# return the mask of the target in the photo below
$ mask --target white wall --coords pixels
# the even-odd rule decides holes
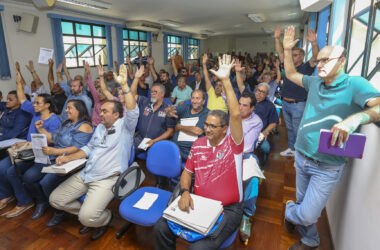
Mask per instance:
[[[40,47],[49,48],[54,48],[51,27],[50,18],[47,17],[47,13],[53,13],[92,20],[96,20],[114,23],[123,23],[118,20],[106,19],[95,16],[73,13],[66,11],[42,11],[38,10],[31,4],[26,4],[10,2],[1,2],[4,7],[4,11],[0,11],[3,23],[8,55],[11,71],[12,78],[8,80],[0,80],[0,88],[5,98],[8,91],[16,89],[15,80],[15,72],[14,65],[16,61],[20,62],[22,73],[28,85],[32,80],[32,76],[25,67],[29,60],[34,60],[35,68],[46,88],[49,89],[47,80],[48,70],[48,66],[37,63]],[[13,15],[20,15],[24,12],[39,16],[38,27],[35,34],[21,31],[17,31],[19,25],[13,21]],[[157,70],[161,68],[169,68],[163,65],[163,41],[159,42],[152,42],[153,57],[155,58]],[[112,26],[112,39],[113,59],[117,61],[116,37],[115,28]],[[83,69],[71,69],[70,73],[72,77],[77,74],[83,74]],[[92,74],[97,75],[96,67],[92,67]]]

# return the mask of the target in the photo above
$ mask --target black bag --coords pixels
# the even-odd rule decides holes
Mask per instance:
[[[18,159],[24,161],[34,160],[34,154],[32,149],[24,149],[26,150],[19,151],[15,157],[15,159]]]

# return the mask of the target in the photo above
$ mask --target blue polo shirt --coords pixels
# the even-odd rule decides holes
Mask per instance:
[[[307,95],[306,90],[303,88],[294,83],[285,77],[284,78],[282,90],[282,96],[287,98],[291,98],[296,100],[299,101],[306,101]],[[315,67],[311,67],[309,63],[310,62],[306,62],[296,67],[296,71],[304,75],[312,75],[315,69]]]
[[[180,122],[180,119],[185,118],[199,117],[199,119],[196,125],[195,126],[200,128],[204,131],[204,123],[207,117],[209,111],[205,106],[199,113],[195,114],[191,114],[191,108],[192,108],[190,104],[182,104],[184,105],[177,106],[176,109],[177,114],[179,119],[178,122]],[[187,141],[178,141],[179,131],[176,131],[172,139],[179,146],[181,153],[182,157],[182,161],[186,160],[191,148],[193,142]],[[204,134],[201,134],[203,135],[197,137],[199,138],[204,136]]]
[[[308,97],[305,109],[299,128],[295,146],[296,150],[307,156],[319,161],[330,164],[338,165],[346,163],[346,158],[344,157],[318,153],[317,151],[319,140],[320,129],[325,129],[330,130],[336,123],[340,122],[351,115],[361,111],[366,108],[366,103],[371,99],[380,96],[380,92],[369,82],[364,78],[357,76],[350,76],[344,74],[339,77],[331,84],[326,86],[321,78],[308,76],[304,76],[302,82],[305,89],[308,93]],[[380,122],[376,123],[380,128]]]
[[[265,100],[256,103],[254,111],[261,119],[263,123],[263,125],[262,129],[264,130],[269,124],[274,123],[279,123],[279,120],[277,112],[275,107],[273,103],[266,98]]]
[[[139,145],[143,138],[147,138],[154,139],[166,132],[167,128],[174,128],[176,124],[176,119],[169,117],[167,117],[165,113],[165,108],[171,105],[163,101],[161,105],[154,113],[153,105],[148,97],[140,96],[139,95],[137,103],[140,111],[138,123],[138,128],[139,132],[135,138],[135,145]]]
[[[28,113],[21,109],[21,107],[13,110],[8,109],[5,102],[0,102],[0,110],[1,114],[0,123],[0,141],[7,140],[13,138],[26,139],[27,137],[28,127],[31,121],[32,115]]]

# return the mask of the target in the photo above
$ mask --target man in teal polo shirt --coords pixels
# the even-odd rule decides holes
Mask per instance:
[[[295,146],[296,152],[295,157],[297,200],[295,204],[292,200],[287,202],[285,213],[285,226],[288,231],[294,231],[296,224],[302,240],[294,244],[288,249],[316,249],[320,241],[316,227],[316,223],[330,195],[339,183],[346,165],[346,158],[342,157],[317,153],[320,129],[330,129],[333,133],[331,145],[340,145],[347,141],[349,134],[353,133],[360,125],[375,122],[380,128],[380,93],[372,84],[362,77],[348,75],[344,73],[344,66],[346,61],[344,48],[339,46],[326,46],[318,54],[317,61],[318,77],[303,75],[297,72],[293,64],[291,50],[299,40],[294,40],[294,27],[289,27],[285,32],[283,44],[285,54],[284,65],[287,78],[298,85],[305,88],[308,93],[306,106],[299,129]]]

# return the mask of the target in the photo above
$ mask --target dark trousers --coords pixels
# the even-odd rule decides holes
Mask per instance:
[[[191,243],[189,250],[203,250],[217,249],[223,244],[226,239],[231,236],[234,231],[239,227],[243,214],[242,203],[235,203],[224,207],[224,216],[217,229],[209,236],[195,242]],[[168,226],[165,218],[161,217],[157,222],[154,227],[155,249],[158,250],[163,250],[176,249],[176,241],[177,237],[171,230]]]

